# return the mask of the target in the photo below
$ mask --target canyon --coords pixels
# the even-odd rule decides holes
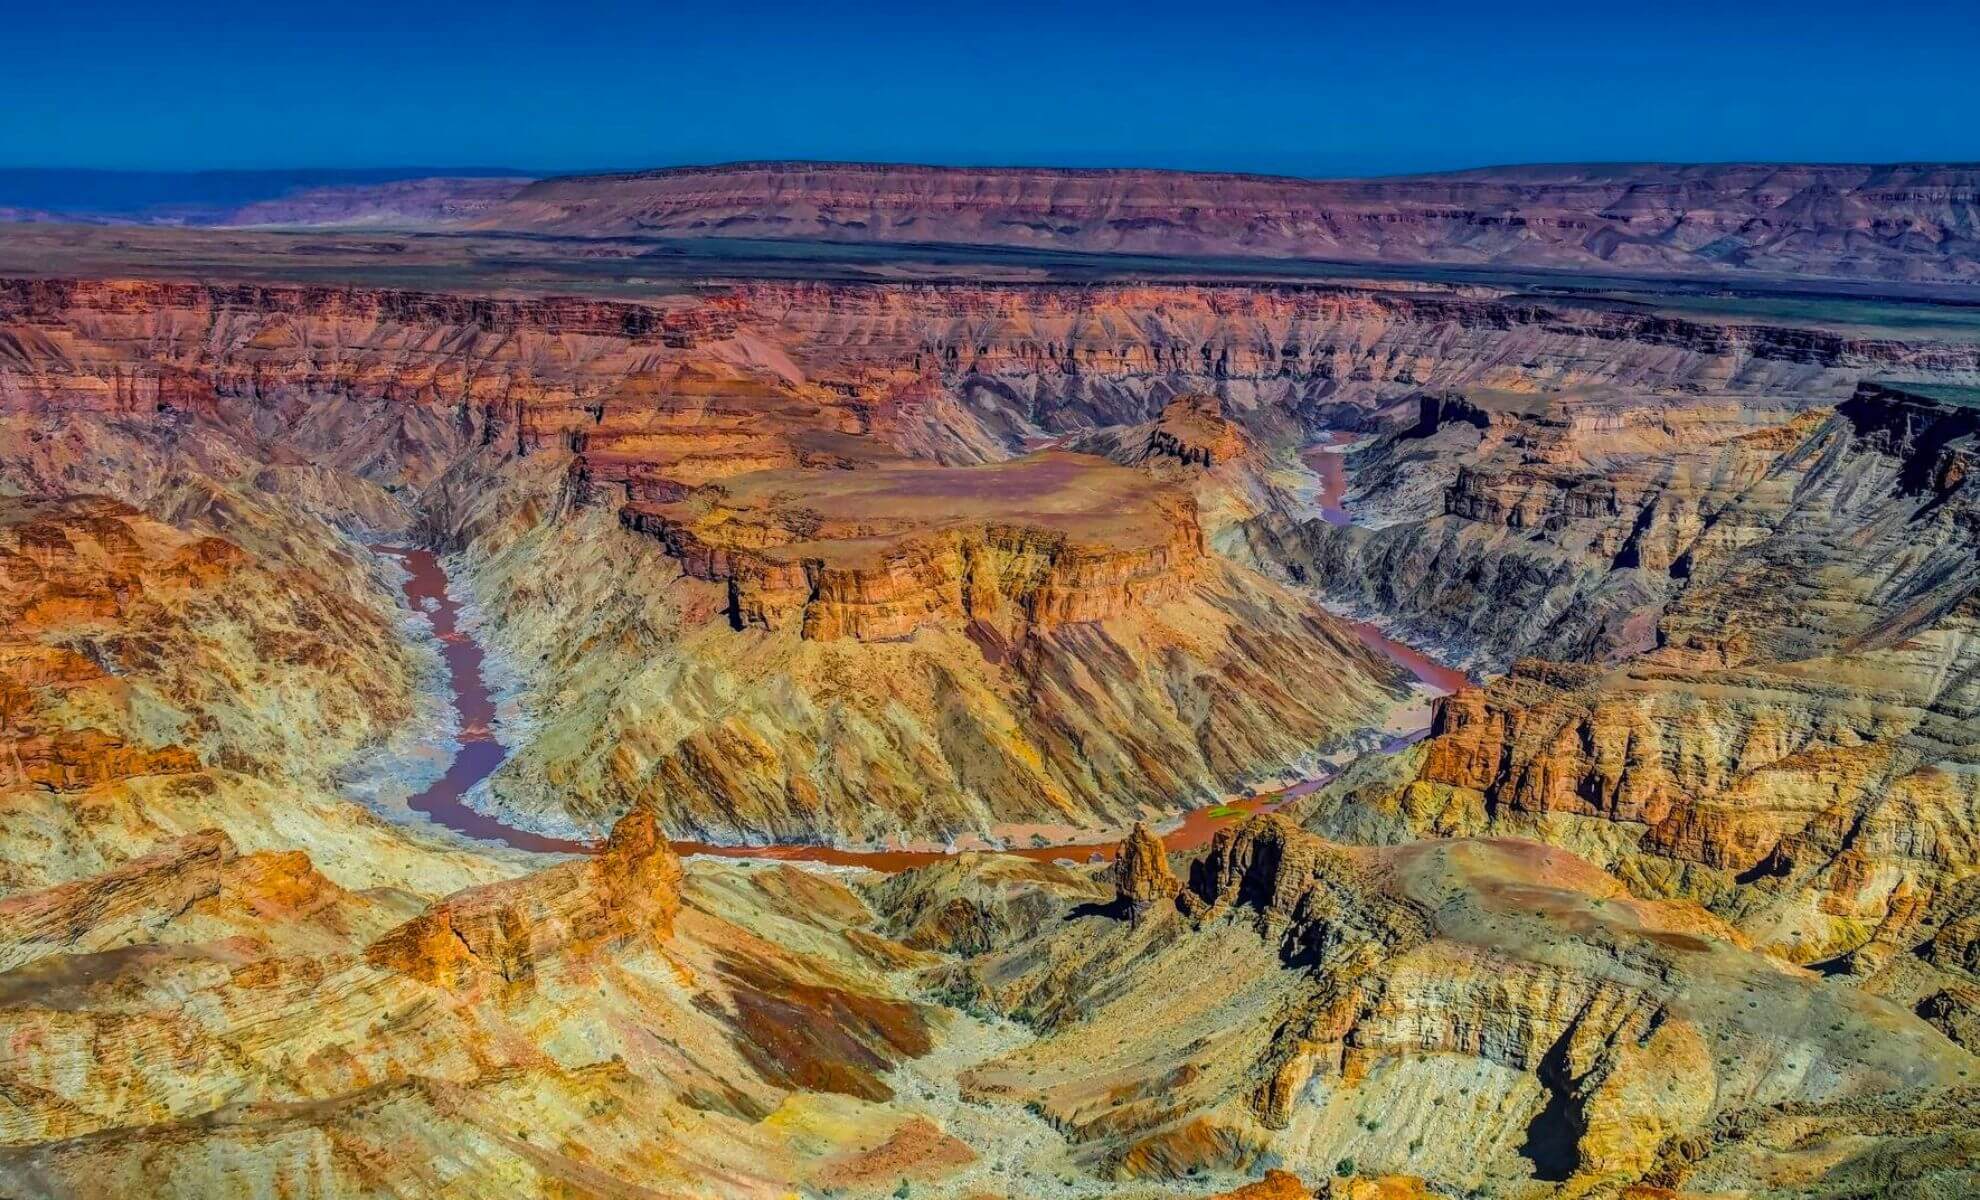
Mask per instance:
[[[268,223],[374,222],[380,235],[131,228],[125,245],[38,224],[23,246],[69,248],[0,277],[0,1185],[4,1195],[1240,1197],[1949,1197],[1980,1184],[1980,670],[1976,670],[1980,338],[1954,305],[1895,289],[1871,303],[1542,291],[1522,277],[1243,278],[1184,266],[1071,280],[986,259],[899,279],[847,248],[892,241],[1046,245],[1098,258],[1187,253],[1821,275],[1922,284],[1970,279],[1968,168],[1534,168],[1350,185],[1142,173],[750,165],[524,183],[396,184],[394,218],[349,196],[287,199]],[[632,241],[731,234],[811,241],[805,278],[736,265],[633,281]],[[462,267],[460,246],[528,230],[543,260],[495,287]],[[1933,230],[1930,254],[1880,218],[1838,231],[1816,194]],[[417,219],[438,238],[410,277],[387,227]],[[298,237],[339,239],[304,271]]]

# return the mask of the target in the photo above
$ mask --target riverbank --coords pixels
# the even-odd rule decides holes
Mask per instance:
[[[507,750],[494,736],[496,705],[487,677],[484,649],[462,625],[459,603],[449,594],[445,566],[434,551],[414,547],[384,546],[374,550],[397,561],[406,570],[402,587],[408,604],[429,619],[443,659],[458,730],[454,755],[443,775],[405,802],[408,809],[466,837],[539,853],[589,853],[594,847],[582,841],[552,837],[520,829],[470,805],[468,796],[506,761]],[[814,863],[895,872],[939,862],[963,849],[921,848],[862,850],[803,844],[766,846],[714,844],[683,839],[674,843],[680,854]],[[1287,786],[1201,806],[1158,828],[1172,849],[1189,850],[1207,844],[1220,829],[1243,817],[1268,811],[1324,785],[1336,772],[1329,769]],[[1363,643],[1387,656],[1419,680],[1418,696],[1442,694],[1468,681],[1464,675],[1389,637],[1369,622],[1350,622]],[[1091,835],[1087,840],[1070,830],[1041,844],[1004,846],[986,842],[979,848],[1039,860],[1105,861],[1111,858],[1123,831]],[[1392,720],[1380,732],[1390,744],[1405,744],[1420,729],[1398,729]],[[1421,699],[1398,712],[1413,722],[1425,703]]]
[[[374,552],[396,559],[407,571],[402,588],[409,606],[427,616],[443,657],[458,730],[453,758],[442,776],[406,801],[408,808],[447,828],[471,838],[538,853],[589,853],[593,847],[583,842],[550,837],[515,828],[470,806],[465,800],[471,790],[494,773],[507,758],[507,749],[494,737],[495,703],[485,676],[485,654],[479,643],[460,627],[459,605],[448,592],[446,571],[433,550],[400,546],[379,546]]]

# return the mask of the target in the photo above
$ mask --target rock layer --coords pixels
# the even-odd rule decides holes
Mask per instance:
[[[625,527],[655,536],[690,576],[727,587],[730,619],[739,627],[799,628],[806,638],[856,637],[867,640],[908,636],[925,620],[942,620],[958,628],[976,620],[1007,631],[1101,621],[1178,599],[1202,573],[1205,552],[1189,498],[1147,486],[1135,475],[1080,456],[1051,453],[1001,465],[970,468],[930,468],[904,464],[822,476],[783,472],[737,477],[671,505],[631,504],[620,512]]]
[[[1282,256],[1370,261],[1489,263],[1724,273],[1741,269],[1892,279],[1971,280],[1980,270],[1980,251],[1971,240],[1980,176],[1971,166],[1912,164],[1887,166],[1731,164],[1700,166],[1633,164],[1504,168],[1390,179],[1325,181],[1163,171],[895,166],[882,164],[765,162],[549,179],[531,185],[481,220],[484,226],[588,235],[623,234],[967,243],[1146,253]]]
[[[1908,995],[1932,985],[1915,978],[1903,951],[1921,948],[1937,927],[1963,919],[1974,902],[1964,881],[1980,856],[1974,839],[1977,717],[1969,664],[1980,535],[1964,464],[1972,457],[1973,410],[1959,400],[1868,385],[1829,415],[1800,419],[1750,446],[1742,439],[1725,448],[1753,456],[1743,484],[1700,508],[1657,560],[1661,568],[1642,585],[1654,619],[1646,647],[1611,666],[1527,659],[1481,690],[1469,690],[1440,702],[1431,737],[1401,792],[1383,798],[1379,786],[1317,800],[1308,818],[1320,829],[1370,829],[1370,805],[1384,836],[1515,831],[1568,845],[1599,858],[1647,894],[1693,896],[1734,919],[1763,946],[1800,962],[1820,962]],[[1652,576],[1645,560],[1595,570]]]
[[[1645,1179],[1679,1180],[1720,1145],[1714,1122],[1733,1117],[1764,1126],[1782,1109],[1891,1118],[1905,1104],[1955,1103],[1976,1061],[1912,1014],[1747,949],[1725,923],[1688,904],[1635,901],[1617,881],[1571,855],[1532,843],[1455,841],[1373,850],[1328,844],[1279,817],[1261,817],[1222,833],[1175,900],[1131,922],[1103,910],[1079,910],[954,968],[947,986],[1033,1021],[1044,1041],[977,1069],[966,1083],[982,1097],[1013,1097],[1043,1107],[1104,1173],[1178,1177],[1209,1168],[1275,1161],[1310,1177],[1410,1169],[1444,1188],[1514,1195],[1536,1175],[1569,1195],[1612,1192]],[[1929,1173],[1948,1162],[1943,1155],[1909,1169]]]

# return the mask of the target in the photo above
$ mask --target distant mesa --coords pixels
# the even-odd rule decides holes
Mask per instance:
[[[966,244],[1113,253],[1325,259],[1356,262],[1469,264],[1693,274],[1760,272],[1919,282],[1970,282],[1980,277],[1980,242],[1973,218],[1980,201],[1980,165],[1640,164],[1538,165],[1377,179],[1322,180],[1132,169],[965,168],[855,163],[759,162],[541,180],[475,220],[477,227],[589,236],[750,237],[866,242]]]
[[[589,238],[740,239],[992,247],[1086,253],[1533,268],[1696,276],[1754,274],[1960,285],[1980,279],[1980,164],[1567,164],[1516,166],[1388,178],[1332,180],[1142,169],[970,168],[873,163],[745,162],[535,180],[507,170],[242,173],[219,176],[0,170],[0,219],[232,226],[417,228]]]

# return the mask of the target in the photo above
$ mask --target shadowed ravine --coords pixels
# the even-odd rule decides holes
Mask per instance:
[[[448,595],[446,571],[437,553],[427,549],[388,546],[375,549],[400,561],[409,570],[403,591],[410,606],[428,615],[448,666],[451,695],[458,713],[459,748],[445,775],[408,801],[410,808],[456,833],[533,852],[590,853],[590,844],[523,831],[469,806],[465,797],[503,763],[508,752],[492,734],[495,706],[483,673],[484,651],[460,625],[458,604]],[[679,853],[859,866],[892,873],[937,862],[955,852],[938,850],[857,850],[806,844],[759,846],[676,841]],[[1268,813],[1286,801],[1317,789],[1333,776],[1327,772],[1281,789],[1203,806],[1186,813],[1178,824],[1162,833],[1170,849],[1185,850],[1205,845],[1238,814]],[[1469,683],[1468,675],[1392,638],[1368,621],[1349,621],[1361,640],[1411,673],[1421,684],[1445,694]],[[1043,861],[1074,857],[1111,859],[1118,842],[1095,840],[1008,848],[1005,853]],[[1321,503],[1328,520],[1346,523],[1341,455],[1335,451],[1310,457],[1323,481]],[[1419,739],[1421,730],[1390,739],[1383,749],[1390,751]]]

